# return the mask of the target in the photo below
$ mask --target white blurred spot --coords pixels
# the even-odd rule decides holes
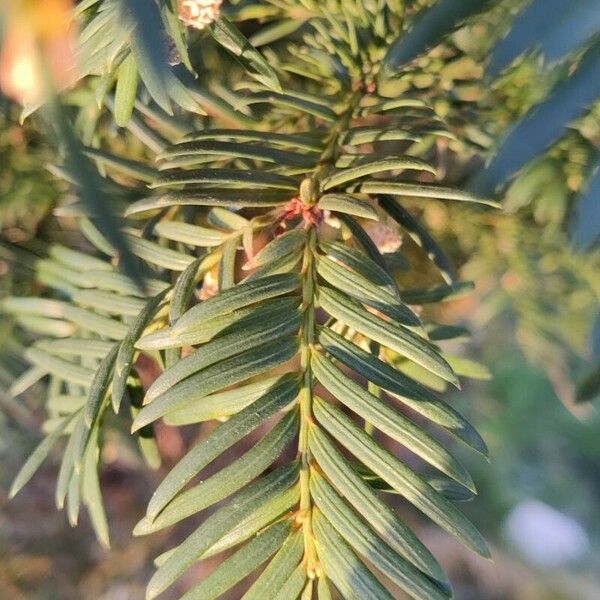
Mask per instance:
[[[516,547],[525,560],[539,567],[558,567],[581,558],[589,550],[590,544],[589,537],[581,525],[574,519],[537,500],[529,500],[519,503],[509,514],[504,525],[505,534],[510,543]]]

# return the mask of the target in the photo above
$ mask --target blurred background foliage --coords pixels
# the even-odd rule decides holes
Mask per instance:
[[[593,405],[600,390],[600,335],[599,316],[600,276],[598,163],[600,154],[600,101],[570,104],[565,92],[584,60],[599,49],[600,11],[595,0],[571,2],[508,0],[500,2],[464,2],[475,7],[466,24],[440,42],[434,37],[399,72],[393,89],[426,93],[439,116],[446,119],[457,138],[422,150],[437,157],[441,183],[483,189],[502,198],[503,212],[493,213],[434,203],[415,207],[467,280],[478,282],[475,292],[443,306],[445,321],[469,325],[475,336],[461,347],[462,354],[484,363],[490,369],[455,400],[487,439],[493,459],[490,467],[464,456],[481,490],[478,501],[465,509],[493,542],[496,565],[486,565],[466,555],[425,527],[422,533],[451,574],[460,600],[583,600],[597,598],[600,567],[600,421]],[[161,536],[131,542],[129,534],[156,482],[144,470],[134,452],[122,452],[123,438],[116,436],[105,448],[107,471],[102,477],[116,540],[108,555],[94,543],[90,526],[74,531],[51,508],[53,469],[49,465],[14,505],[8,503],[5,491],[22,458],[34,445],[33,433],[42,416],[36,412],[39,383],[17,401],[9,394],[12,381],[25,369],[19,357],[23,334],[9,318],[1,317],[0,414],[0,587],[8,599],[84,598],[120,599],[141,598]],[[55,218],[66,189],[46,168],[55,161],[36,114],[19,126],[18,108],[5,98],[0,100],[0,295],[36,293],[35,262],[51,242],[86,247],[70,217]],[[93,76],[65,97],[66,110],[75,118],[75,129],[87,146],[107,148],[136,160],[147,159],[138,121],[130,120],[125,131],[114,124],[109,93],[102,109],[96,101],[107,82]],[[539,563],[510,537],[509,519],[522,504],[533,498],[552,507],[587,532],[573,555],[558,556],[552,565]],[[290,24],[284,3],[272,2],[266,28],[255,20],[255,1],[226,2],[224,8],[274,65],[281,62],[278,46],[293,48],[293,35],[302,35],[302,22]],[[197,91],[215,111],[243,121],[244,112],[232,116],[218,98],[235,105],[237,66],[222,50],[200,48],[193,36],[189,41],[190,60],[201,76],[203,64],[228,61],[221,81],[211,81]],[[496,178],[499,158],[507,154],[517,160],[511,145],[519,142],[532,152],[505,178]],[[185,441],[165,427],[158,442],[169,464],[181,454]],[[190,124],[180,117],[156,123],[158,129],[185,130]],[[550,122],[535,118],[554,101],[563,109]],[[407,3],[413,13],[448,2],[418,1]],[[406,254],[419,254],[405,239]]]
[[[51,174],[44,169],[44,164],[50,161],[50,150],[45,146],[42,135],[32,122],[22,126],[18,124],[18,109],[6,99],[0,97],[0,225],[4,239],[14,242],[22,242],[34,237],[41,222],[56,205],[59,195]]]

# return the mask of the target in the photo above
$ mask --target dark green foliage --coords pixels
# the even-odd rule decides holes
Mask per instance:
[[[154,598],[169,588],[196,562],[232,550],[217,568],[183,598],[217,598],[252,573],[259,573],[243,598],[329,598],[334,587],[346,598],[391,598],[397,587],[416,599],[451,598],[451,587],[435,558],[386,502],[386,494],[397,494],[475,552],[488,557],[486,542],[453,502],[472,498],[474,481],[446,445],[451,436],[485,456],[488,448],[472,426],[432,390],[458,384],[461,373],[484,378],[486,371],[448,355],[444,342],[465,335],[465,330],[430,322],[422,306],[458,296],[473,287],[459,278],[437,241],[411,210],[414,202],[453,201],[485,213],[497,203],[435,182],[439,171],[430,147],[453,136],[425,95],[392,93],[397,68],[434,44],[487,2],[466,2],[457,13],[442,1],[414,25],[413,33],[394,42],[407,14],[401,1],[235,3],[205,31],[185,31],[173,12],[174,3],[106,0],[79,4],[87,97],[80,101],[79,126],[90,106],[100,107],[84,141],[85,166],[120,213],[120,227],[109,234],[98,219],[98,207],[84,197],[64,209],[102,258],[59,247],[37,263],[37,279],[49,289],[48,299],[8,297],[1,307],[36,339],[24,354],[31,366],[15,391],[48,377],[48,435],[19,473],[10,493],[16,494],[61,438],[65,439],[55,501],[76,522],[80,503],[87,507],[101,542],[109,542],[96,471],[106,428],[130,426],[150,467],[158,464],[152,429],[158,420],[176,426],[218,421],[162,479],[134,533],[144,536],[200,514],[200,523],[178,546],[158,557],[146,598]],[[370,225],[409,236],[423,250],[428,278],[397,248],[388,253]],[[167,46],[155,41],[170,35],[183,64],[169,65]],[[163,371],[149,386],[139,372],[148,361]],[[108,135],[100,123],[112,117],[123,130]],[[237,28],[249,23],[256,49]],[[188,44],[199,44],[203,52],[187,55]],[[396,265],[407,268],[400,285]],[[136,268],[139,286],[126,276]],[[74,179],[68,161],[61,172]]]

